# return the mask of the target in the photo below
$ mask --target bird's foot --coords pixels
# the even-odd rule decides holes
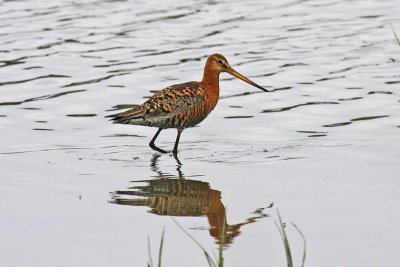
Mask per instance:
[[[166,153],[168,152],[164,150],[159,148],[153,144],[150,143],[149,145],[152,149],[161,153]]]

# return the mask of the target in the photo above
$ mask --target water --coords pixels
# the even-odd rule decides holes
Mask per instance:
[[[229,242],[224,251],[225,266],[285,266],[285,254],[278,230],[274,224],[277,208],[285,220],[295,263],[300,264],[303,240],[289,223],[293,222],[303,231],[307,241],[307,266],[397,266],[399,261],[400,233],[396,230],[400,220],[399,167],[399,118],[400,50],[390,26],[400,35],[400,5],[395,1],[372,1],[279,1],[275,3],[227,1],[186,1],[181,3],[158,1],[5,1],[0,3],[0,154],[1,266],[145,266],[148,259],[147,236],[151,242],[153,258],[157,258],[158,243],[165,226],[163,266],[207,266],[203,253],[172,220],[170,215],[208,250],[216,252],[219,229],[213,226],[221,220],[227,219]],[[172,156],[155,154],[147,145],[156,129],[136,126],[114,125],[104,118],[120,105],[141,103],[155,91],[175,83],[200,79],[206,56],[217,52],[225,55],[235,69],[274,92],[265,93],[225,74],[221,75],[221,99],[212,114],[198,127],[183,131],[178,162]],[[176,131],[162,131],[157,143],[162,148],[172,150]]]

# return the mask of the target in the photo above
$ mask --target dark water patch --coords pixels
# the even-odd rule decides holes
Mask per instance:
[[[38,46],[37,49],[41,50],[42,49],[46,49],[50,48],[54,46],[60,45],[66,43],[80,43],[80,42],[74,39],[66,39],[66,40],[55,42],[50,43],[43,45]],[[91,44],[93,44],[92,42]]]
[[[258,58],[241,62],[236,63],[233,65],[237,66],[246,65],[250,63],[253,63],[266,61],[267,60],[263,57],[258,57]],[[239,44],[248,45],[248,42],[246,41],[242,42]],[[238,56],[240,55],[239,53],[235,53],[234,56]],[[261,77],[264,75],[258,75],[256,76],[252,76],[255,77]],[[269,60],[274,60],[273,58],[269,58]],[[217,45],[220,46],[226,46],[223,44],[221,45]],[[269,76],[271,75],[266,75]]]
[[[116,76],[120,76],[130,74],[125,72],[126,73],[122,73],[114,74],[99,78],[80,82],[75,82],[62,86],[63,88],[66,87],[70,87],[83,85],[95,83],[101,82],[101,81],[109,79]]]
[[[0,64],[0,68],[3,67],[11,66],[12,65],[24,64],[25,62],[26,61],[22,61],[21,58],[17,58],[19,59],[8,60],[2,61],[0,59],[0,63],[4,63],[1,65]]]
[[[339,127],[351,124],[353,122],[348,121],[347,122],[343,122],[337,123],[332,124],[322,125],[322,127]]]
[[[311,28],[302,27],[298,27],[300,28],[291,28],[286,30],[290,32],[301,31],[308,30]]]
[[[34,122],[38,123],[47,123],[47,121],[39,120]]]
[[[83,150],[87,150],[91,148],[75,147],[62,147],[60,148],[50,148],[46,149],[28,150],[17,151],[7,152],[0,152],[0,154],[8,155],[9,154],[21,154],[39,152],[57,151],[70,151]]]
[[[94,117],[98,115],[96,114],[68,114],[65,116],[72,117]]]
[[[364,88],[362,87],[348,87],[345,89],[352,90],[359,90]]]
[[[280,159],[283,161],[292,160],[301,159],[305,159],[308,157],[287,157],[285,158]]]
[[[182,13],[174,15],[170,15],[158,17],[159,18],[149,19],[142,22],[146,24],[159,21],[163,22],[167,20],[174,20],[186,17],[186,16],[193,15],[199,12],[200,12],[200,10],[196,10],[192,12],[190,12]]]
[[[318,82],[332,80],[337,79],[341,79],[346,77],[344,76],[337,76],[335,77],[327,77],[316,80]]]
[[[251,92],[247,92],[231,95],[224,96],[220,96],[219,99],[224,99],[228,98],[237,97],[249,95],[263,93],[265,92],[259,91],[253,91]]]
[[[349,121],[355,122],[353,121],[358,121],[371,120],[381,118],[389,117],[389,115],[381,115],[379,116],[372,116],[364,117],[354,118]]]
[[[114,134],[112,135],[99,136],[102,137],[133,137],[137,138],[137,137],[141,138],[148,137],[146,136],[137,135],[131,134]]]
[[[33,67],[28,67],[22,68],[25,70],[37,69],[44,68],[41,66],[31,66]]]
[[[268,73],[256,76],[259,77],[266,77],[275,75],[277,72],[271,72],[273,73]]]
[[[335,104],[340,104],[337,102],[307,102],[307,103],[290,106],[281,108],[269,109],[262,110],[261,113],[279,112],[285,111],[300,107],[304,106],[315,105]]]
[[[247,115],[243,115],[241,116],[226,116],[223,118],[228,119],[239,119],[248,118],[252,118],[255,116]]]
[[[204,40],[205,38],[221,34],[222,33],[224,33],[224,31],[229,31],[227,30],[238,28],[235,26],[231,26],[233,27],[228,27],[224,29],[219,30],[215,30],[207,33],[203,35],[197,37],[189,40],[182,41],[179,43],[186,44],[195,42],[199,40]],[[205,55],[204,57],[206,57]]]
[[[107,85],[107,87],[112,87],[123,88],[126,86],[122,85]]]
[[[217,26],[221,26],[219,25],[224,24],[237,21],[242,21],[247,17],[243,16],[237,16],[237,17],[226,19],[222,19],[215,23],[205,24],[204,27]],[[211,4],[212,2],[210,1],[209,3]]]
[[[54,129],[44,128],[33,128],[33,130],[38,131],[54,131]]]
[[[160,80],[161,82],[174,81],[179,81],[179,79],[175,77],[170,76],[169,76],[162,77],[162,80]]]
[[[156,49],[141,49],[136,51],[138,53],[153,53],[159,51]]]
[[[235,108],[244,108],[241,106],[237,106],[233,105],[228,107]]]
[[[295,66],[306,66],[309,64],[301,63],[289,63],[279,66],[279,68],[283,68]]]
[[[300,133],[315,134],[326,134],[329,132],[314,131],[309,131],[301,130],[297,130],[299,131],[295,131]]]
[[[345,57],[344,57],[340,60],[342,61],[357,60],[362,59],[358,56],[347,56]]]
[[[303,85],[312,85],[316,83],[313,82],[300,82],[296,84]]]
[[[157,50],[149,52],[145,52],[145,53],[141,55],[137,55],[136,58],[152,56],[163,55],[173,53],[179,52],[187,49],[185,48],[181,48],[179,49],[171,50],[167,50],[161,51]],[[146,50],[141,50],[144,51],[148,51]]]
[[[25,107],[20,109],[29,110],[42,110],[42,108],[32,107]]]
[[[205,55],[204,57],[199,57],[185,58],[178,60],[182,63],[190,62],[194,61],[198,62],[205,58]]]
[[[106,68],[114,66],[125,65],[134,64],[139,62],[135,61],[130,61],[128,62],[123,62],[111,64],[107,64],[95,65],[92,67],[102,68]]]
[[[270,92],[280,91],[285,90],[289,90],[293,88],[289,86],[287,87],[281,87],[272,89]],[[266,87],[265,85],[264,87]]]
[[[273,156],[264,157],[267,159],[278,158],[281,156],[275,155]],[[265,152],[268,152],[266,149]]]
[[[371,66],[371,64],[357,64],[359,65],[355,65],[348,67],[335,71],[332,71],[328,73],[330,74],[336,74],[345,72],[358,68],[364,67]],[[376,66],[376,64],[373,64],[373,66]]]
[[[0,114],[0,117],[7,117],[7,115],[4,115]]]
[[[141,105],[135,104],[119,104],[114,106],[110,109],[105,111],[114,111],[123,109],[134,108],[139,106]]]
[[[373,15],[359,16],[359,18],[372,19],[377,18],[383,16],[380,14],[378,15]]]
[[[139,67],[132,68],[128,69],[119,69],[115,70],[107,71],[107,73],[118,73],[113,75],[119,75],[117,74],[121,73],[120,75],[130,74],[131,72],[139,70],[144,70],[146,69],[158,67],[173,66],[179,65],[179,63],[169,63],[165,64],[156,64]]]
[[[71,76],[62,75],[54,74],[50,74],[48,75],[39,76],[37,77],[28,79],[13,81],[4,82],[0,83],[0,86],[8,85],[17,84],[23,83],[40,79],[53,78],[71,78]]]
[[[363,97],[352,97],[350,98],[339,98],[338,101],[347,101],[356,100],[363,99]]]
[[[5,105],[17,105],[28,102],[43,100],[54,98],[66,95],[68,94],[82,92],[87,91],[85,90],[75,90],[71,91],[67,91],[54,94],[46,95],[38,97],[26,99],[26,100],[15,102],[0,102],[0,106]]]
[[[103,57],[99,56],[85,55],[80,55],[80,57],[85,58],[96,59],[100,59]]]
[[[368,94],[393,94],[393,92],[389,91],[372,91],[368,92]]]
[[[315,137],[324,137],[328,135],[325,134],[316,134],[312,135],[308,135],[308,137],[314,138]]]
[[[386,84],[396,84],[400,83],[400,80],[396,80],[394,81],[388,81],[384,83]]]
[[[101,48],[99,49],[92,49],[84,51],[83,53],[92,53],[101,52],[113,50],[126,49],[127,47],[118,46],[116,47]],[[96,58],[100,58],[102,57],[98,57]]]

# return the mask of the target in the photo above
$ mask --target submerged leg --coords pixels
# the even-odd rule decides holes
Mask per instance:
[[[178,147],[180,136],[183,130],[184,129],[177,129],[178,131],[177,137],[175,143],[173,151],[173,153],[176,157],[178,151]]]
[[[155,145],[154,143],[160,133],[163,129],[161,128],[160,127],[150,142],[149,145],[152,149],[162,153],[167,153],[167,152],[161,149],[156,146]]]

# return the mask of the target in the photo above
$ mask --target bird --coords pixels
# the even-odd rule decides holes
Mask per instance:
[[[150,148],[161,153],[166,153],[168,152],[156,146],[155,142],[161,131],[165,129],[172,128],[177,129],[177,134],[173,150],[173,155],[177,156],[180,137],[184,129],[195,126],[204,120],[215,107],[218,101],[219,95],[219,77],[220,73],[225,72],[245,82],[266,92],[270,92],[241,74],[232,68],[225,57],[220,54],[212,54],[207,59],[205,65],[202,79],[200,82],[194,81],[171,85],[157,92],[141,105],[135,107],[126,111],[106,116],[114,123],[123,124],[139,125],[159,128],[149,143]]]

